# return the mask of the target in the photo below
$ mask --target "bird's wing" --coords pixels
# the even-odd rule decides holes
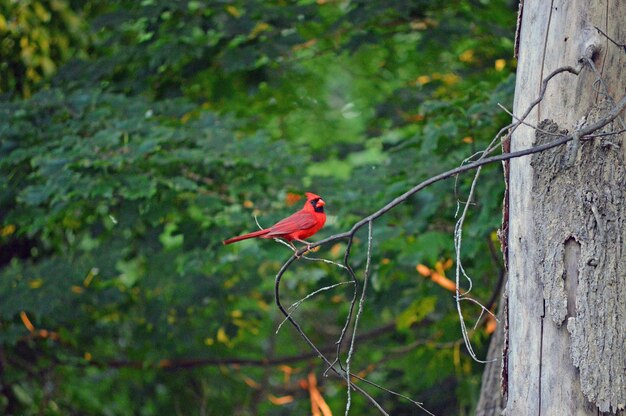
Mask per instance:
[[[308,212],[299,211],[273,225],[270,229],[270,233],[266,234],[267,237],[274,236],[279,236],[289,234],[301,230],[305,230],[314,227],[316,224],[316,218],[312,213]]]

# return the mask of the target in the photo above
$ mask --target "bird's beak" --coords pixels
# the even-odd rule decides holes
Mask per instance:
[[[320,198],[316,205],[319,207],[320,206],[324,206],[325,204],[325,202],[321,199]]]

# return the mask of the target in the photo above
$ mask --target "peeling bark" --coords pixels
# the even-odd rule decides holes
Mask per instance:
[[[533,156],[531,165],[534,169],[532,209],[535,215],[535,241],[538,259],[543,259],[537,271],[542,283],[547,315],[558,328],[567,320],[568,333],[560,336],[569,338],[571,361],[580,371],[580,385],[585,398],[604,412],[616,412],[619,408],[623,409],[626,398],[626,340],[623,329],[626,324],[626,235],[626,172],[623,149],[624,142],[619,135],[588,141],[578,146],[558,148]],[[594,108],[587,118],[587,123],[595,121],[609,106],[605,103]],[[544,121],[538,127],[547,132],[555,132],[559,129],[554,122]],[[551,134],[538,132],[536,145],[553,140]],[[607,127],[619,130],[617,125]]]

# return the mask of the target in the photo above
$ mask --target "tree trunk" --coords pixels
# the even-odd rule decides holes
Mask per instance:
[[[505,331],[504,321],[507,313],[506,309],[507,301],[505,291],[498,306],[497,318],[500,323],[492,336],[486,360],[488,362],[483,373],[481,387],[481,392],[478,404],[476,410],[476,416],[494,416],[501,415],[505,405],[504,398],[502,394],[502,354],[504,349]]]
[[[511,160],[509,173],[508,223],[508,331],[504,357],[505,414],[512,416],[529,415],[573,415],[624,414],[626,399],[626,253],[626,135],[622,133],[569,144],[537,155]],[[543,79],[555,69],[565,66],[581,67],[579,76],[563,72],[550,81],[544,98],[525,121],[542,129],[538,131],[529,126],[520,126],[511,139],[511,152],[554,140],[552,133],[566,129],[570,131],[598,120],[624,96],[626,83],[626,51],[624,46],[617,46],[595,28],[599,29],[620,45],[626,43],[626,0],[525,0],[519,30],[519,54],[514,113],[520,116],[540,94]],[[625,128],[623,113],[602,131],[619,131]]]

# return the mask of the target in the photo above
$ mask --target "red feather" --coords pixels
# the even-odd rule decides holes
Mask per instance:
[[[315,234],[324,226],[326,218],[324,211],[325,202],[317,195],[307,192],[307,200],[301,210],[278,222],[269,228],[225,240],[222,244],[230,244],[239,241],[251,238],[281,238],[288,241],[297,240],[303,240]]]

